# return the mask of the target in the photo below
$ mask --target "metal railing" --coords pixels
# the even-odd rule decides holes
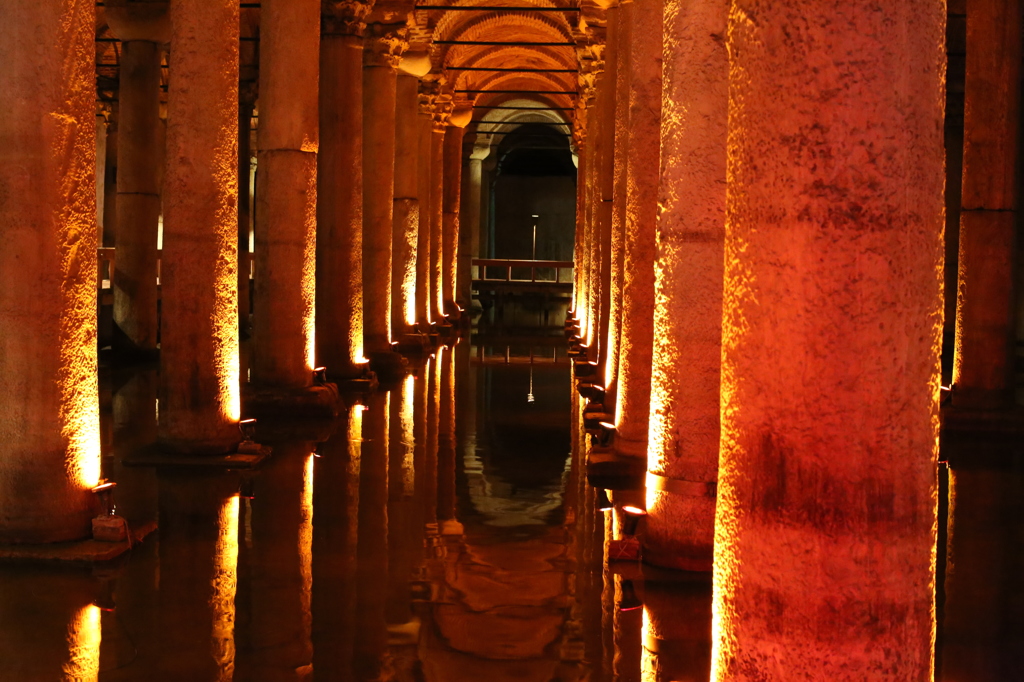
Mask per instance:
[[[473,259],[472,264],[476,273],[473,279],[479,282],[539,283],[562,284],[572,284],[573,261],[530,260],[514,259]],[[548,276],[548,271],[553,271],[553,277]],[[525,276],[512,276],[522,275],[524,271],[529,273]]]

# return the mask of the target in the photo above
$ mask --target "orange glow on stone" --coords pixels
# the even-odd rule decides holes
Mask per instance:
[[[101,619],[101,610],[95,603],[82,607],[75,615],[68,629],[69,659],[62,667],[63,679],[79,682],[95,682],[99,679],[100,663],[100,647],[102,638]]]

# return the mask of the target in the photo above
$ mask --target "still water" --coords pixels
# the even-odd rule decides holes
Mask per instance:
[[[536,339],[487,346],[465,341],[411,366],[406,378],[369,395],[345,397],[348,406],[334,423],[281,421],[258,423],[257,440],[273,446],[273,455],[255,472],[130,467],[123,462],[155,441],[157,377],[149,371],[103,373],[105,474],[118,482],[116,508],[136,526],[157,521],[159,530],[115,562],[90,567],[0,565],[0,681],[366,681],[707,682],[710,664],[711,585],[708,577],[603,561],[609,524],[584,476],[584,447],[565,349],[556,339]],[[941,527],[938,602],[938,680],[1024,680],[1024,469],[1021,443],[980,445],[972,441],[943,443]]]

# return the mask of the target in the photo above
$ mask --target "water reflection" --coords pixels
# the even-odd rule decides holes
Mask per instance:
[[[144,680],[365,681],[707,682],[709,676],[711,588],[709,578],[604,562],[611,516],[596,510],[596,492],[586,482],[584,458],[588,442],[562,350],[485,346],[462,342],[410,367],[410,374],[392,387],[355,399],[333,426],[306,433],[301,425],[287,424],[288,440],[275,440],[273,424],[261,437],[275,452],[256,473],[122,467],[120,459],[151,443],[155,433],[155,376],[129,373],[109,381],[107,474],[118,481],[118,509],[137,521],[159,516],[160,532],[118,563],[89,570],[0,566],[0,679],[24,681],[66,679],[112,682]],[[952,464],[948,542],[949,563],[940,592],[941,680],[1007,680],[1024,668],[1024,590],[1015,578],[1024,568],[1024,478],[1019,444],[980,450],[972,445]]]

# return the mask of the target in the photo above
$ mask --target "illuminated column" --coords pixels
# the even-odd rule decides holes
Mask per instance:
[[[582,319],[585,314],[583,302],[585,298],[584,279],[583,275],[587,248],[586,237],[586,223],[585,219],[587,206],[586,181],[588,171],[587,162],[589,155],[589,149],[586,145],[586,131],[582,126],[576,126],[573,131],[575,147],[578,154],[577,182],[576,186],[577,194],[576,200],[573,263],[573,283],[572,312],[576,320],[580,322],[582,331]]]
[[[104,209],[99,227],[99,246],[106,247],[115,247],[117,215],[118,173],[119,128],[120,108],[119,102],[112,102],[107,120],[104,148],[104,177],[103,181]]]
[[[355,603],[357,587],[355,578],[357,561],[359,488],[362,446],[362,406],[355,406],[343,418],[345,422],[328,441],[317,446],[320,457],[314,458],[313,489],[316,502],[316,522],[313,526],[312,583],[312,617],[313,663],[317,681],[346,682],[350,680],[357,625]]]
[[[164,200],[164,231],[161,271],[162,298],[160,436],[166,446],[193,451],[224,452],[238,440],[239,378],[237,303],[237,191],[238,3],[231,0],[176,0],[171,5],[171,64],[168,100],[167,159]]]
[[[959,273],[953,401],[956,406],[983,408],[1007,407],[1013,405],[1014,339],[1014,245],[1017,220],[1017,188],[1018,142],[1020,121],[1021,21],[1021,0],[972,0],[967,17],[967,47],[965,93],[963,177],[959,251]]]
[[[472,260],[481,257],[481,215],[483,162],[490,154],[490,145],[475,144],[471,149],[463,182],[464,188],[460,220],[457,285],[456,289],[468,304],[471,304]]]
[[[612,327],[610,323],[613,254],[612,249],[613,219],[616,89],[618,66],[618,57],[621,33],[620,6],[616,4],[607,10],[608,36],[605,57],[605,70],[597,80],[597,116],[599,123],[595,194],[595,238],[599,246],[599,254],[596,265],[595,311],[597,318],[592,345],[598,352],[596,358],[605,380],[609,378],[611,358],[608,340]]]
[[[257,188],[255,237],[256,243],[255,316],[253,330],[254,352],[251,379],[254,384],[286,388],[310,386],[314,364],[315,278],[318,125],[319,3],[315,0],[268,0],[262,5],[259,80],[260,99],[257,160],[260,176]]]
[[[644,586],[641,668],[643,682],[673,682],[677,680],[708,680],[711,650],[711,610],[712,596],[709,582],[694,580],[680,580],[669,582],[645,581]]]
[[[445,348],[442,356],[440,349],[438,358],[441,365],[440,376],[440,396],[438,426],[437,469],[437,519],[442,522],[456,519],[457,498],[456,487],[457,453],[455,399],[456,388],[455,381],[455,348]]]
[[[644,548],[645,561],[686,570],[710,571],[714,536],[715,491],[718,472],[721,341],[728,87],[727,55],[722,37],[726,28],[728,0],[706,0],[684,3],[677,0],[665,0],[663,43],[664,53],[659,204],[654,268],[657,305],[653,317],[653,365],[651,370],[647,491],[649,516]]]
[[[356,608],[359,627],[356,634],[353,667],[353,680],[380,680],[387,648],[387,632],[385,616],[387,591],[389,527],[387,509],[388,496],[389,410],[390,392],[374,392],[369,395],[367,408],[364,412],[362,437],[363,441],[359,490],[357,590]]]
[[[930,680],[933,657],[939,359],[942,315],[943,101],[945,2],[913,0],[880,8],[873,0],[844,2],[840,15],[816,0],[777,1],[769,18],[756,0],[734,0],[729,14],[730,98],[722,369],[722,451],[715,539],[712,680]],[[857,54],[856,78],[843,68],[818,68],[840,63]],[[666,73],[666,108],[672,90]]]
[[[623,268],[626,237],[625,233],[626,213],[627,170],[630,100],[629,94],[631,81],[630,58],[632,38],[632,20],[634,4],[633,0],[620,0],[618,12],[618,44],[615,53],[616,61],[614,91],[614,122],[612,164],[611,224],[609,231],[610,265],[609,278],[609,311],[605,384],[608,397],[604,402],[610,412],[617,401],[622,305]],[[650,42],[649,36],[642,36],[643,40]]]
[[[412,618],[409,582],[414,573],[416,560],[423,551],[423,527],[415,523],[417,515],[415,494],[415,459],[417,452],[414,417],[416,409],[417,378],[409,373],[402,380],[399,388],[393,391],[390,412],[387,515],[388,519],[388,566],[386,619],[389,624],[407,624]]]
[[[654,269],[655,241],[658,207],[659,164],[652,157],[651,150],[660,149],[661,102],[662,0],[650,0],[634,5],[631,28],[637,39],[631,41],[631,72],[629,98],[630,113],[627,145],[632,152],[627,155],[626,203],[621,323],[614,447],[619,454],[646,458],[647,450],[653,346],[653,319],[655,304]]]
[[[160,112],[161,44],[168,41],[170,28],[165,3],[148,3],[144,9],[112,3],[106,10],[107,21],[121,42],[118,98],[120,121],[122,131],[117,148],[117,165],[118,171],[115,230],[116,255],[115,274],[112,281],[114,323],[123,334],[114,336],[114,343],[129,352],[136,350],[155,352],[157,347],[157,242],[161,205],[161,163],[163,159]]]
[[[341,1],[326,3],[321,26],[320,67],[320,141],[317,171],[316,357],[318,365],[326,366],[331,378],[352,378],[362,372],[363,346],[362,215],[363,209],[362,162],[363,20],[370,6],[361,2]]]
[[[419,223],[417,241],[415,310],[417,324],[427,324],[432,320],[432,284],[430,262],[432,225],[431,180],[432,165],[431,155],[433,132],[433,119],[421,93],[418,120],[417,151],[418,160],[417,193],[419,200]]]
[[[433,126],[430,147],[430,228],[429,261],[431,318],[436,324],[444,320],[443,292],[443,224],[444,142],[446,123],[451,107],[446,107],[444,102],[435,98],[433,104]]]
[[[159,473],[159,621],[161,625],[158,669],[172,680],[218,681],[233,679],[235,664],[235,600],[237,584],[240,499],[237,490],[237,478],[220,474],[172,473],[166,468]]]
[[[71,4],[29,3],[5,11],[0,26],[0,91],[5,99],[0,111],[0,269],[0,415],[0,441],[5,445],[0,464],[0,542],[50,542],[88,537],[93,498],[89,490],[100,477],[99,405],[97,384],[96,261],[97,236],[94,175],[95,125],[94,6],[90,3]]]
[[[397,358],[391,350],[392,252],[396,120],[396,68],[402,51],[407,47],[404,24],[398,26],[368,25],[364,54],[363,87],[363,151],[362,162],[363,184],[363,304],[365,353],[374,365],[392,358],[391,365]]]
[[[445,312],[453,315],[457,314],[456,302],[461,300],[461,305],[466,302],[464,297],[456,290],[459,237],[460,228],[459,221],[462,161],[462,143],[464,135],[464,126],[456,125],[457,115],[452,115],[444,133],[443,152],[443,183],[442,252],[442,300]]]
[[[396,339],[410,332],[417,321],[417,262],[420,225],[419,179],[419,139],[420,119],[418,109],[418,78],[404,73],[397,76],[393,214],[393,248],[391,319],[392,333]]]
[[[292,443],[275,445],[273,457],[255,479],[255,499],[246,506],[247,568],[249,602],[251,611],[248,633],[248,657],[239,656],[237,679],[290,680],[310,679],[312,670],[311,614],[314,459],[311,443]]]

